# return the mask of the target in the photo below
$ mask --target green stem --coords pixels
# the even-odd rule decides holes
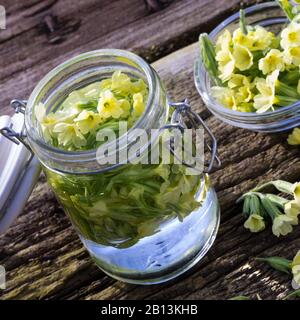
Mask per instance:
[[[298,101],[299,101],[299,99],[291,97],[281,96],[278,95],[277,97],[276,95],[277,101],[276,105],[283,107],[290,105]]]
[[[286,96],[289,98],[294,98],[298,100],[300,99],[300,97],[298,93],[296,88],[290,86],[282,82],[278,81],[277,82],[276,89],[276,93],[280,96]]]
[[[241,30],[244,35],[247,35],[248,31],[247,30],[245,18],[245,13],[243,9],[240,9],[239,14],[240,18],[239,22],[240,28]]]
[[[293,7],[291,5],[288,0],[276,0],[276,1],[281,8],[282,9],[289,20],[292,21],[295,16],[292,10]]]

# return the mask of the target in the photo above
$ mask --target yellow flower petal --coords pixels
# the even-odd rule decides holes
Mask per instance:
[[[108,118],[112,117],[118,119],[122,115],[124,111],[121,107],[121,102],[116,99],[113,94],[110,90],[106,90],[102,92],[101,91],[100,98],[98,104],[97,109],[100,115],[104,118]]]
[[[274,71],[275,70],[283,71],[285,67],[285,64],[283,60],[283,53],[276,49],[271,49],[265,57],[260,59],[258,64],[259,68],[265,75],[270,73]]]
[[[300,128],[294,128],[291,134],[289,134],[287,141],[290,145],[299,145],[300,143]]]
[[[281,235],[285,236],[286,235],[291,232],[292,232],[292,228],[293,220],[292,218],[287,216],[287,215],[282,214],[280,215],[279,215],[273,220],[272,231],[274,235],[278,237]]]
[[[252,232],[259,232],[265,229],[265,225],[263,217],[257,214],[251,214],[247,220],[245,221],[244,226],[245,228],[250,230]]]
[[[101,115],[94,112],[93,111],[83,110],[74,120],[80,130],[83,134],[86,134],[90,132],[94,132],[99,124],[103,121],[103,119]]]
[[[235,65],[239,70],[244,71],[250,68],[253,64],[253,57],[250,51],[250,50],[243,46],[239,45],[235,45],[233,51],[233,56],[235,61]]]
[[[141,93],[137,93],[133,95],[133,114],[135,117],[139,117],[143,112],[145,107],[143,100],[143,95]]]
[[[295,22],[291,22],[287,27],[282,30],[281,35],[281,39],[280,44],[282,48],[286,50],[287,49],[291,47],[295,47],[300,46],[300,24]]]
[[[293,225],[297,225],[298,223],[298,216],[300,213],[300,208],[299,203],[295,200],[290,200],[292,201],[287,202],[284,207],[284,211],[287,216],[293,219]]]
[[[291,268],[292,266],[293,279],[295,283],[299,286],[300,286],[300,249],[295,256],[292,262]]]

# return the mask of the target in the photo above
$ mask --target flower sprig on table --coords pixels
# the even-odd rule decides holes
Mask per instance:
[[[300,297],[300,249],[294,257],[292,261],[285,258],[276,256],[259,258],[256,258],[257,261],[263,262],[268,264],[274,269],[287,274],[293,276],[292,281],[292,287],[294,290],[284,297],[283,300],[287,300],[293,297]],[[242,295],[238,295],[230,298],[229,300],[250,300],[249,296]],[[259,294],[257,294],[257,299],[262,300]]]
[[[244,227],[248,229],[252,232],[259,232],[265,229],[267,221],[272,221],[272,233],[278,237],[286,235],[293,230],[293,226],[297,225],[299,221],[298,217],[300,213],[300,183],[294,183],[294,184],[281,180],[275,180],[258,186],[241,196],[237,201],[237,203],[243,202],[243,214],[247,219],[244,224]],[[265,193],[262,191],[271,186],[276,188],[280,192],[285,196],[281,196],[270,193]],[[292,200],[288,199],[292,196]]]
[[[205,33],[199,36],[200,56],[203,65],[213,81],[214,85],[211,89],[212,96],[223,106],[230,109],[243,112],[254,112],[261,113],[273,110],[294,103],[300,99],[300,24],[299,17],[288,1],[278,0],[280,5],[291,22],[278,35],[258,25],[252,26],[246,24],[243,10],[240,15],[240,26],[231,34],[227,29],[218,37],[214,45]]]

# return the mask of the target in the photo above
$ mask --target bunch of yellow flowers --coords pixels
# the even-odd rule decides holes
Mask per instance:
[[[206,34],[201,34],[199,38],[201,61],[215,84],[211,89],[211,94],[222,106],[236,111],[264,113],[294,103],[300,99],[300,21],[299,16],[292,16],[291,21],[278,35],[259,25],[252,26],[246,25],[243,11],[241,11],[240,20],[240,26],[232,33],[226,30],[218,37],[214,45]],[[279,1],[286,13],[291,7],[287,1]]]
[[[272,223],[272,231],[275,236],[286,235],[293,231],[293,226],[298,225],[300,212],[300,183],[298,182],[293,184],[282,180],[276,180],[274,181],[268,182],[251,190],[238,199],[237,202],[243,202],[243,214],[247,219],[244,224],[244,227],[252,232],[259,232],[265,229],[266,222],[271,221]],[[270,193],[264,193],[261,191],[274,186],[279,191],[289,196],[286,197],[280,196]],[[292,195],[293,199],[289,199]]]
[[[140,116],[144,110],[148,92],[145,82],[141,79],[133,79],[119,70],[113,73],[111,78],[98,81],[77,90],[72,91],[57,110],[48,114],[44,104],[40,103],[35,107],[35,114],[45,140],[55,146],[68,150],[91,149],[97,147],[97,133],[104,128],[109,128],[117,132],[119,120],[127,121],[129,128]]]

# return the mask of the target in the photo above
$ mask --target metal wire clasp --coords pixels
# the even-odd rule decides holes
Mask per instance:
[[[0,128],[0,134],[1,134],[6,138],[18,145],[21,143],[27,148],[31,155],[28,161],[28,163],[31,161],[34,156],[34,154],[32,150],[25,140],[27,136],[24,130],[24,126],[23,128],[20,132],[16,132],[11,126],[8,127],[6,127]],[[28,101],[24,100],[15,99],[10,102],[10,106],[15,110],[15,113],[20,113],[24,114],[27,102]]]
[[[220,168],[221,162],[217,155],[217,141],[213,134],[209,128],[198,114],[192,111],[189,103],[187,99],[183,100],[185,101],[179,102],[170,102],[169,100],[169,105],[175,109],[171,117],[170,123],[167,124],[162,127],[161,130],[170,129],[179,129],[182,133],[188,126],[184,121],[182,116],[186,116],[192,125],[196,129],[202,127],[209,137],[210,143],[206,141],[206,145],[211,155],[209,161],[205,163],[205,167],[203,172],[207,173],[211,172],[212,168],[215,166]],[[177,157],[174,150],[171,146],[171,151],[175,157]],[[183,161],[185,165],[192,168],[193,167]]]

